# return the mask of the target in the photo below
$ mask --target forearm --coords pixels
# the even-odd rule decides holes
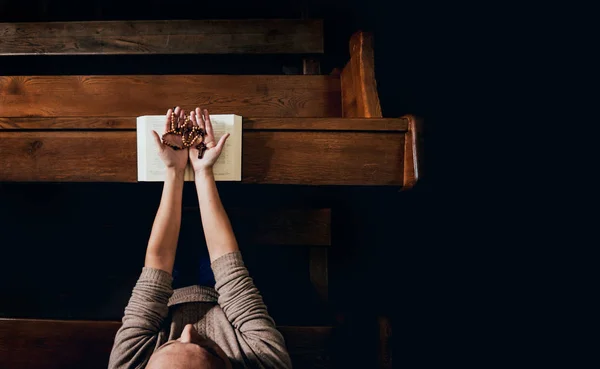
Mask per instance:
[[[221,202],[217,189],[212,169],[200,171],[195,172],[195,180],[203,228],[210,257],[211,262],[226,254],[237,251],[238,247],[230,222]]]
[[[153,226],[147,249],[145,261],[145,266],[150,268],[159,269],[172,274],[180,228],[182,207],[183,177],[183,171],[177,171],[168,169],[166,175],[160,205]]]

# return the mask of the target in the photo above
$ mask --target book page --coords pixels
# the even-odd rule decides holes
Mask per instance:
[[[216,180],[241,181],[241,151],[242,117],[235,115],[210,115],[216,142],[226,133],[231,133],[219,158],[213,168]],[[164,181],[166,168],[159,156],[154,140],[152,131],[155,130],[161,137],[165,130],[165,116],[142,116],[137,118],[138,171],[138,181]],[[194,181],[193,171],[189,162],[184,175],[186,181]]]
[[[229,133],[230,135],[226,143],[225,147],[213,168],[214,175],[216,180],[241,180],[241,166],[236,165],[241,163],[241,117],[232,115],[211,115],[211,119],[215,140],[217,143],[224,134]],[[236,122],[236,117],[239,117],[239,122]]]

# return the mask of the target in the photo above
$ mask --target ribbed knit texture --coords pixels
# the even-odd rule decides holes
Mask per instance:
[[[229,358],[234,368],[291,368],[291,363],[282,335],[277,331],[274,321],[269,315],[259,292],[256,288],[245,267],[240,252],[235,252],[222,256],[211,264],[216,282],[215,289],[198,286],[192,286],[172,291],[172,275],[163,271],[144,267],[126,308],[122,326],[117,333],[109,361],[109,369],[134,369],[144,368],[153,352],[169,340],[179,338],[183,329],[186,324],[193,324],[200,334],[210,338],[220,346]]]

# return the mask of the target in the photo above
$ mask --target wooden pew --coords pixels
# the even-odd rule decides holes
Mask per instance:
[[[374,77],[372,44],[369,35],[359,32],[351,39],[350,60],[340,76],[305,75],[265,76],[239,75],[147,75],[109,76],[0,76],[0,181],[51,181],[136,182],[136,165],[134,120],[137,115],[162,114],[169,106],[180,105],[188,109],[198,106],[208,108],[213,113],[236,113],[245,117],[243,147],[242,183],[334,185],[390,185],[405,189],[413,187],[419,176],[419,121],[414,117],[382,118]],[[322,22],[304,20],[288,23],[284,21],[198,21],[90,22],[25,24],[1,24],[0,55],[42,54],[115,54],[200,52],[205,53],[271,52],[308,53],[322,52]],[[167,40],[192,36],[201,38],[200,46],[186,49],[179,42],[169,46]],[[138,46],[153,38],[166,42],[164,47]],[[308,62],[303,70],[307,74],[318,72],[318,65]],[[44,34],[38,43],[24,42],[35,35]],[[64,48],[52,48],[59,42],[75,46]],[[224,42],[212,42],[225,34]],[[263,35],[257,38],[242,35]]]
[[[0,76],[0,181],[35,182],[136,182],[135,117],[144,114],[163,114],[166,108],[178,104],[188,109],[199,105],[210,109],[211,113],[235,113],[244,116],[242,183],[278,184],[395,186],[404,189],[413,188],[420,175],[420,120],[410,115],[399,118],[383,118],[376,89],[372,43],[370,34],[359,32],[350,41],[350,60],[340,75],[322,76],[313,58],[304,58],[303,76],[198,75],[60,76]],[[201,53],[205,54],[276,53],[318,54],[323,52],[321,21],[270,21],[154,21],[132,22],[82,22],[30,24],[0,24],[0,55],[59,55],[170,54]],[[322,299],[327,302],[327,248],[322,245],[311,245],[310,278]],[[321,327],[300,336],[286,335],[288,342],[328,342],[329,327]],[[292,353],[297,367],[320,367],[322,361]],[[391,363],[391,351],[382,348],[380,362]],[[0,330],[0,341],[14,331]],[[328,352],[305,349],[305,353],[315,353]],[[99,329],[104,334],[115,327]],[[67,357],[62,367],[71,365]]]
[[[0,319],[0,367],[5,368],[34,369],[106,369],[115,335],[122,323],[117,321],[78,321],[56,320],[12,319]],[[328,327],[290,327],[282,326],[278,328],[283,335],[295,368],[327,368],[330,359],[328,355],[332,330]]]

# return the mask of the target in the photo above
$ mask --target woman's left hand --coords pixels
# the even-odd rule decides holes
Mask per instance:
[[[181,141],[181,136],[173,134],[171,138],[178,142],[172,142],[183,148],[182,149],[176,150],[163,143],[159,134],[155,130],[153,133],[160,157],[166,167],[180,171],[184,171],[188,161],[188,148],[184,147]],[[185,115],[183,110],[176,106],[174,113],[174,122],[179,129],[185,125]],[[171,129],[171,114],[173,110],[169,109],[165,117],[165,132]]]

